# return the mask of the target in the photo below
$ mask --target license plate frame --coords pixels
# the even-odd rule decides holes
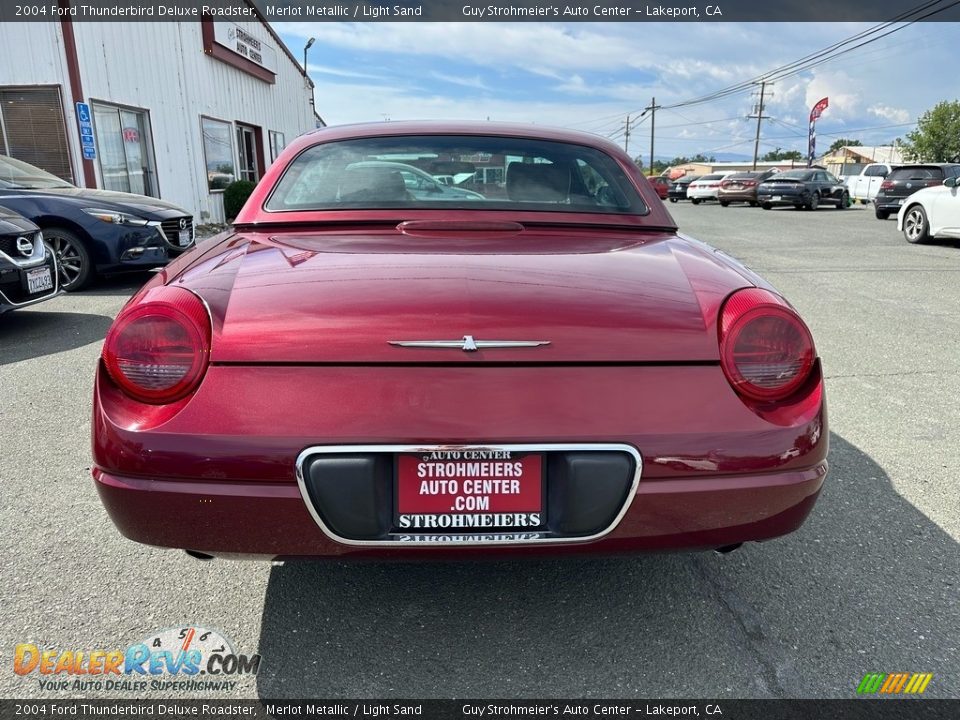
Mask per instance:
[[[178,243],[180,247],[187,247],[191,244],[192,240],[192,232],[188,229],[178,230]]]
[[[42,266],[24,271],[24,285],[29,295],[35,295],[46,291],[53,290],[54,286],[52,270],[47,266]]]
[[[393,487],[394,501],[393,520],[395,531],[405,533],[428,533],[432,535],[474,533],[529,532],[543,531],[547,526],[546,452],[540,451],[521,451],[474,447],[461,450],[426,450],[422,452],[395,452]],[[419,463],[460,467],[474,463],[483,464],[492,470],[493,464],[510,465],[521,464],[521,477],[488,475],[481,477],[472,472],[453,478],[415,476]],[[424,481],[457,481],[457,491],[439,492],[425,500],[420,496],[422,505],[414,507],[414,485]],[[498,482],[505,486],[511,481],[519,483],[518,492],[466,492],[465,482],[478,483],[485,489]],[[468,507],[469,498],[488,500],[486,506],[474,504]],[[427,515],[436,518],[436,525],[423,526]],[[464,502],[459,509],[455,504],[458,499]],[[476,454],[491,453],[489,457]],[[448,457],[454,453],[460,457]],[[466,518],[459,522],[456,517]]]

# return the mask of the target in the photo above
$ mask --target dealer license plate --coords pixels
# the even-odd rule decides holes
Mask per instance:
[[[192,239],[190,230],[180,230],[178,236],[178,242],[181,247],[185,247],[190,245]]]
[[[33,294],[52,289],[53,285],[52,275],[49,267],[41,267],[26,271],[27,290],[29,294]]]
[[[464,450],[440,450],[397,455],[396,528],[408,532],[443,532],[472,533],[506,529],[517,530],[539,528],[545,525],[544,503],[543,458],[542,453],[518,453],[513,451],[490,449],[468,449]]]
[[[777,195],[776,195],[772,197],[772,201],[777,202],[777,201],[781,201],[782,197],[783,196]]]
[[[904,203],[904,199],[899,199],[898,201],[898,205],[903,205]]]

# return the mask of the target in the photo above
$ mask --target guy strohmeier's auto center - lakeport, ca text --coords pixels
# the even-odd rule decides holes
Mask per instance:
[[[521,6],[501,5],[472,5],[466,4],[461,6],[460,11],[463,17],[477,20],[494,19],[551,19],[603,18],[624,20],[692,18],[696,19],[722,17],[722,11],[719,5],[691,5],[685,6],[645,5],[641,7],[595,5],[525,5]],[[311,18],[348,19],[352,18],[373,19],[392,17],[423,17],[423,7],[419,5],[395,5],[371,3],[334,5],[266,6],[265,13],[270,19]]]

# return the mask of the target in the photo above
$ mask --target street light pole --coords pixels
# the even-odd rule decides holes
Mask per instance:
[[[307,69],[307,55],[308,51],[315,41],[315,37],[310,37],[305,45],[304,50],[303,71],[305,80],[311,91],[310,104],[312,108],[315,108],[315,100],[312,86],[310,85],[310,81]]]
[[[310,37],[307,42],[304,48],[304,54],[303,67],[304,75],[307,76],[308,75],[307,68],[307,55],[308,51],[314,43],[316,38]]]

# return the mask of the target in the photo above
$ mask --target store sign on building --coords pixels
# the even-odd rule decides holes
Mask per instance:
[[[91,111],[90,106],[86,103],[76,102],[76,111],[80,136],[82,153],[84,160],[91,160],[96,159],[96,152],[92,126]]]
[[[274,47],[265,41],[255,36],[237,24],[229,21],[215,21],[214,26],[214,41],[243,58],[273,73],[277,73],[276,51]]]

